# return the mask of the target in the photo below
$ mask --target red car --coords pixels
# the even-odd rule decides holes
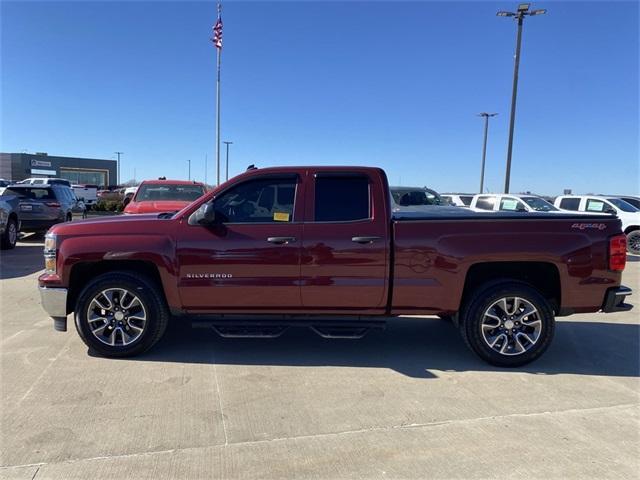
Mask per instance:
[[[179,211],[206,193],[205,184],[192,181],[170,180],[149,180],[141,183],[132,199],[126,206],[123,213],[130,214],[157,213]]]

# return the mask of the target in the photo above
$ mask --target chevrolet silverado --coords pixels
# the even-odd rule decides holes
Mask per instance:
[[[466,344],[485,361],[501,366],[520,366],[537,358],[547,349],[554,335],[555,317],[587,312],[613,312],[632,308],[623,301],[632,292],[620,283],[626,260],[625,239],[619,219],[611,216],[554,215],[546,213],[495,212],[480,213],[454,207],[434,207],[433,211],[392,213],[387,177],[381,169],[364,167],[289,167],[252,169],[223,184],[176,213],[122,216],[54,225],[45,237],[45,272],[38,278],[42,304],[53,319],[55,330],[66,331],[67,315],[73,313],[78,334],[92,351],[111,357],[132,356],[146,351],[161,338],[171,317],[210,327],[227,336],[276,336],[289,326],[304,325],[327,337],[357,337],[399,315],[430,315],[448,318],[458,327]]]

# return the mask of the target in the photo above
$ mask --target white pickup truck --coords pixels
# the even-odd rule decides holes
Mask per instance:
[[[476,194],[473,198],[469,206],[472,210],[479,211],[497,211],[520,212],[537,212],[564,213],[542,198],[531,194]]]
[[[97,193],[98,189],[97,185],[81,185],[74,184],[72,187],[78,199],[83,201],[87,207],[91,207],[97,203]]]
[[[622,223],[622,229],[627,237],[627,252],[636,255],[640,255],[640,210],[629,203],[617,197],[609,196],[587,195],[564,195],[556,198],[554,202],[555,206],[564,210],[589,214],[600,214],[605,213],[617,215]]]

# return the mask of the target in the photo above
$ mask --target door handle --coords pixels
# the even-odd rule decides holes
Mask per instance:
[[[288,244],[296,241],[296,237],[268,237],[267,240],[269,243],[278,244]]]
[[[365,244],[370,244],[376,241],[381,239],[381,237],[375,236],[353,236],[351,240],[356,243]]]

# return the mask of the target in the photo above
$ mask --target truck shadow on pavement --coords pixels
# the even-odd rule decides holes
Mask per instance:
[[[636,377],[640,376],[640,325],[636,324],[567,321],[558,321],[554,342],[541,359],[527,366],[514,369],[503,369],[486,364],[467,349],[453,325],[439,319],[391,319],[386,330],[371,332],[361,340],[348,340],[324,339],[305,328],[292,328],[276,339],[232,339],[219,337],[212,331],[191,328],[175,319],[162,340],[148,353],[128,360],[228,365],[299,366],[321,366],[367,368],[388,368],[413,378],[438,378],[437,371],[475,371],[522,372],[534,374],[567,374]]]
[[[0,251],[0,279],[7,279],[23,277],[44,269],[43,248],[42,238],[30,242],[21,240],[15,248],[11,250],[4,250]]]

